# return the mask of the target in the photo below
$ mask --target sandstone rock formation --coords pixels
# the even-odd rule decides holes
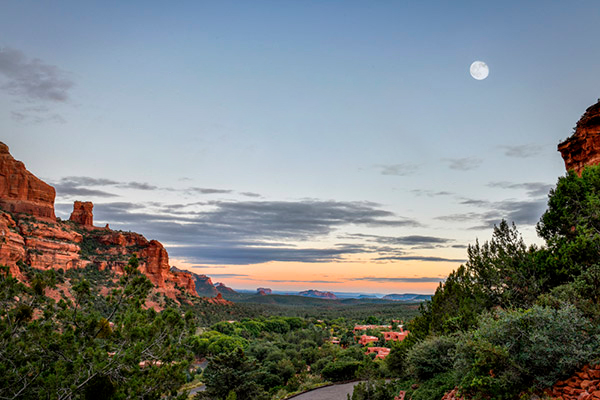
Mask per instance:
[[[74,201],[74,208],[69,220],[79,224],[86,227],[93,227],[93,202],[88,202]]]
[[[565,163],[566,170],[573,170],[580,175],[584,167],[588,165],[595,165],[600,164],[600,101],[589,107],[577,123],[574,134],[557,146],[563,158]]]
[[[261,295],[265,295],[272,294],[272,290],[269,288],[257,288],[257,293],[255,294]]]
[[[26,170],[25,166],[22,162],[15,160],[9,152],[8,146],[0,141],[0,207],[4,210],[13,213],[21,213],[30,214],[37,218],[55,220],[54,205],[55,193],[55,189],[51,186],[42,181]]]
[[[130,256],[136,254],[140,260],[140,271],[144,273],[156,287],[155,291],[163,294],[177,301],[177,296],[181,289],[193,296],[197,296],[194,282],[190,273],[182,271],[170,272],[168,253],[161,243],[155,240],[149,241],[138,233],[114,231],[108,228],[93,228],[92,202],[76,202],[69,222],[56,220],[54,210],[55,190],[26,170],[23,163],[15,160],[10,154],[6,145],[0,142],[0,265],[7,265],[12,275],[20,279],[24,278],[18,266],[20,261],[36,269],[60,269],[65,270],[93,265],[102,270],[108,269],[117,274],[122,274]]]
[[[233,289],[229,287],[222,283],[219,282],[214,284],[215,288],[219,293],[219,294],[232,295],[237,295],[238,293]]]
[[[175,267],[171,267],[171,271],[175,273],[184,272],[191,275],[191,278],[194,283],[196,292],[199,296],[210,297],[215,297],[218,293],[217,289],[215,288],[211,278],[206,275],[193,273],[194,272],[184,271],[179,269]]]
[[[230,305],[234,304],[232,302],[225,299],[223,297],[221,293],[218,293],[216,297],[212,298],[205,298],[204,300],[209,303],[213,304],[226,305]]]
[[[451,391],[447,393],[443,396],[442,400],[464,400],[464,398],[459,396],[458,393],[458,389],[456,388]]]

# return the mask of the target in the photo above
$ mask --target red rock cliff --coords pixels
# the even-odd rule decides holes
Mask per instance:
[[[17,263],[21,261],[34,268],[43,269],[63,269],[80,268],[92,264],[101,269],[109,269],[120,275],[132,254],[137,254],[140,259],[140,271],[144,273],[156,287],[156,291],[176,300],[180,288],[193,296],[197,296],[194,282],[190,273],[170,271],[168,254],[160,242],[155,240],[149,241],[138,233],[114,231],[107,228],[93,228],[93,203],[75,201],[74,209],[69,222],[56,220],[54,212],[55,190],[26,170],[24,164],[15,160],[10,154],[6,145],[0,142],[0,206],[4,211],[0,210],[0,265],[7,265],[14,277],[23,278]],[[93,229],[80,229],[84,227]]]
[[[74,201],[74,208],[69,220],[77,223],[83,226],[89,227],[93,227],[93,202],[88,202]]]
[[[588,165],[595,165],[600,164],[600,101],[589,107],[577,123],[574,134],[569,138],[557,146],[563,158],[565,163],[566,170],[573,170],[580,175],[584,167]]]
[[[14,213],[24,213],[33,215],[35,217],[44,219],[55,220],[54,205],[55,193],[55,189],[51,186],[42,181],[26,170],[25,166],[22,162],[15,160],[9,152],[9,147],[0,141],[0,207],[7,211]]]

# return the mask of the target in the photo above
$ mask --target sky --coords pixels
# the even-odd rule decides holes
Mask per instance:
[[[578,119],[600,96],[600,45],[597,32],[600,10],[595,1],[324,1],[55,1],[0,1],[0,138],[32,172],[57,188],[56,215],[68,219],[74,200],[93,201],[95,225],[139,232],[166,245],[172,265],[202,274],[236,289],[268,288],[292,291],[310,289],[374,293],[432,293],[448,274],[467,260],[467,245],[491,239],[493,226],[503,218],[515,223],[528,244],[542,244],[534,229],[546,206],[548,192],[565,170],[556,145],[571,134]],[[491,71],[485,80],[472,79],[468,69],[475,60],[485,61]]]

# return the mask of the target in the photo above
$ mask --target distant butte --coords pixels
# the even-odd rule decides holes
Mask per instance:
[[[573,170],[580,176],[584,167],[590,165],[596,165],[600,164],[600,98],[597,103],[589,107],[577,123],[573,135],[558,145],[558,150],[561,154],[564,160],[567,171]]]

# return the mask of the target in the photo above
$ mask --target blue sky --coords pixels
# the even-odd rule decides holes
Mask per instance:
[[[94,201],[96,221],[120,229],[138,231],[167,245],[173,264],[207,274],[238,288],[265,286],[282,289],[341,289],[386,292],[432,292],[439,281],[466,258],[465,244],[489,239],[493,224],[503,218],[515,221],[528,243],[539,243],[534,227],[544,208],[547,191],[565,170],[555,145],[570,134],[580,115],[600,97],[600,51],[596,33],[600,10],[593,1],[419,2],[316,1],[122,2],[60,2],[6,1],[0,15],[0,137],[29,169],[57,187],[57,215],[68,217],[73,199]],[[490,76],[481,82],[469,77],[469,65],[479,59],[490,65]]]

